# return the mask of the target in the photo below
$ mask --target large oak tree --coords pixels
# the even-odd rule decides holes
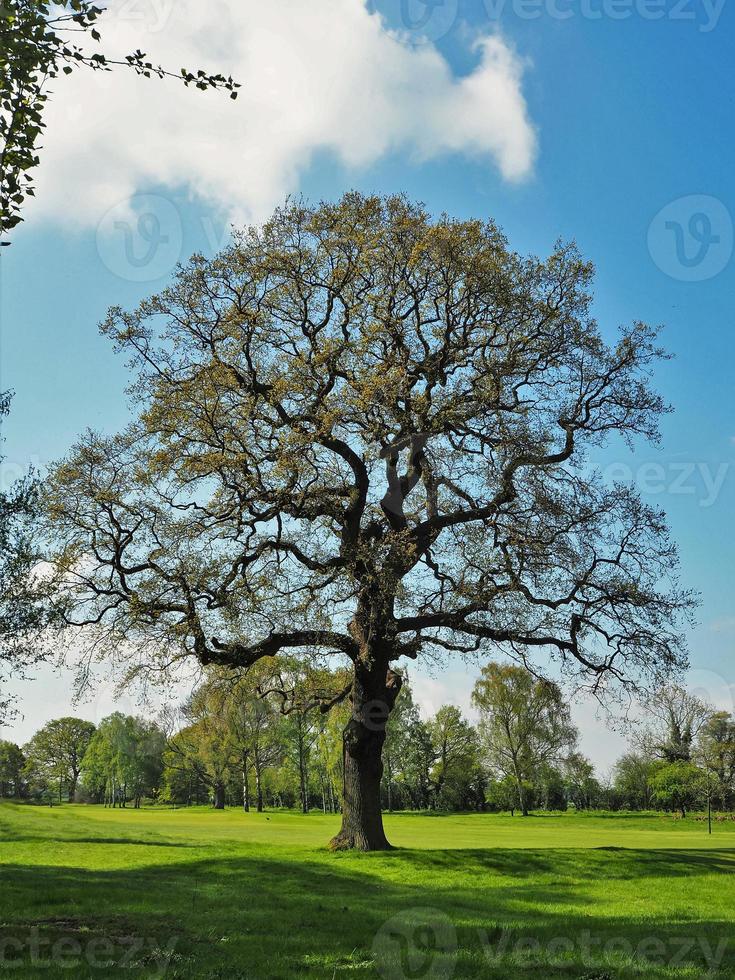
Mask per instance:
[[[607,486],[589,469],[588,451],[610,436],[655,438],[663,404],[648,377],[660,354],[653,330],[635,323],[608,346],[590,315],[591,268],[572,246],[559,245],[547,260],[516,255],[492,221],[437,219],[402,197],[365,197],[352,193],[335,204],[284,206],[261,228],[244,231],[214,260],[195,256],[166,290],[131,313],[113,309],[102,330],[132,356],[137,419],[114,439],[89,432],[54,472],[48,499],[59,574],[57,600],[97,653],[126,658],[131,671],[155,668],[184,656],[239,669],[280,655],[335,658],[350,666],[350,683],[340,692],[323,692],[323,707],[349,698],[350,718],[344,730],[344,819],[334,847],[387,848],[379,804],[385,721],[400,691],[402,658],[504,652],[524,661],[535,653],[597,687],[684,664],[676,620],[690,602],[675,580],[676,556],[663,518],[627,486]]]

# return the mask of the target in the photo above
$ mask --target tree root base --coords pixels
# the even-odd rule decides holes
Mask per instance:
[[[356,835],[341,833],[330,840],[328,847],[330,851],[339,852],[355,850],[364,852],[385,851],[394,850],[394,847],[386,840],[379,842],[369,842],[366,838],[361,835]]]

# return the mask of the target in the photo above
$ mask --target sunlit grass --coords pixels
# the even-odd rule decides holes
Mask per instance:
[[[654,815],[435,816],[404,814],[386,817],[389,838],[399,849],[387,854],[331,854],[324,847],[339,820],[322,814],[216,812],[206,809],[114,811],[91,807],[42,808],[0,804],[0,943],[20,939],[25,959],[15,976],[161,976],[169,951],[168,977],[289,978],[446,977],[702,977],[715,961],[709,977],[735,976],[735,823],[717,823],[710,839],[702,822]],[[70,968],[47,964],[53,942],[68,940]],[[87,959],[93,940],[108,957],[94,970]],[[8,947],[8,960],[21,955],[17,946]],[[30,949],[34,935],[42,948]]]

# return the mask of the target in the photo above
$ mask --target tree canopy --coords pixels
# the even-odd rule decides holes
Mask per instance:
[[[346,698],[344,824],[334,846],[385,847],[378,798],[385,722],[400,690],[402,658],[501,651],[523,662],[553,656],[562,671],[598,691],[658,671],[676,671],[686,663],[678,626],[692,599],[676,582],[677,557],[662,513],[645,505],[629,485],[606,486],[588,467],[588,452],[610,436],[657,438],[658,417],[667,410],[648,377],[662,355],[653,329],[636,322],[608,346],[591,315],[591,268],[573,246],[560,244],[546,260],[515,254],[492,221],[436,219],[404,197],[364,197],[353,192],[335,204],[288,203],[263,226],[238,233],[230,247],[210,260],[196,255],[167,289],[132,312],[113,308],[102,330],[132,358],[137,420],[112,439],[88,432],[54,471],[46,500],[57,596],[67,622],[85,628],[90,652],[124,660],[132,673],[171,664],[184,656],[240,670],[271,657],[337,658],[351,673],[342,691],[315,692],[325,709]]]
[[[50,782],[57,784],[60,798],[65,787],[69,802],[74,802],[83,761],[95,732],[94,723],[68,716],[50,721],[35,734],[26,749],[26,765],[28,770]]]
[[[162,773],[165,736],[156,723],[139,717],[128,716],[116,712],[101,721],[91,738],[83,760],[83,776],[86,787],[95,798],[104,800],[106,804],[125,806],[128,799],[132,799],[135,807],[139,807],[143,796],[156,794]]]
[[[677,683],[664,682],[651,693],[645,704],[645,724],[639,739],[649,750],[669,762],[690,761],[693,744],[699,732],[708,724],[713,712],[709,705]]]
[[[559,761],[564,750],[572,751],[579,736],[571,721],[570,712],[558,685],[543,679],[536,679],[527,669],[512,664],[504,665],[489,663],[483,670],[473,692],[473,701],[481,713],[480,730],[487,748],[491,768],[501,777],[513,779],[518,793],[518,804],[524,816],[529,815],[526,788],[543,767]]]

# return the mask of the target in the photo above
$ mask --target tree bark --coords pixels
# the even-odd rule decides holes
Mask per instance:
[[[225,788],[223,783],[217,783],[214,788],[214,809],[220,810],[225,808]]]
[[[513,761],[519,801],[519,806],[523,817],[527,817],[529,814],[524,786],[522,776],[519,770],[516,758],[514,756]]]
[[[364,658],[370,666],[356,665],[352,694],[352,714],[343,732],[343,805],[341,830],[330,842],[331,849],[372,851],[392,849],[383,829],[381,802],[381,781],[383,772],[382,751],[386,735],[385,726],[401,687],[401,677],[389,668],[387,656],[376,662],[369,656]]]
[[[254,767],[256,783],[256,809],[258,813],[262,813],[264,809],[263,802],[261,763],[257,751],[254,758]]]
[[[249,812],[250,806],[250,797],[249,780],[247,760],[247,756],[243,753],[242,768],[243,794],[243,808],[245,812]]]
[[[309,808],[305,762],[305,750],[303,728],[303,718],[299,717],[298,740],[298,754],[301,810],[303,814],[308,814]]]

